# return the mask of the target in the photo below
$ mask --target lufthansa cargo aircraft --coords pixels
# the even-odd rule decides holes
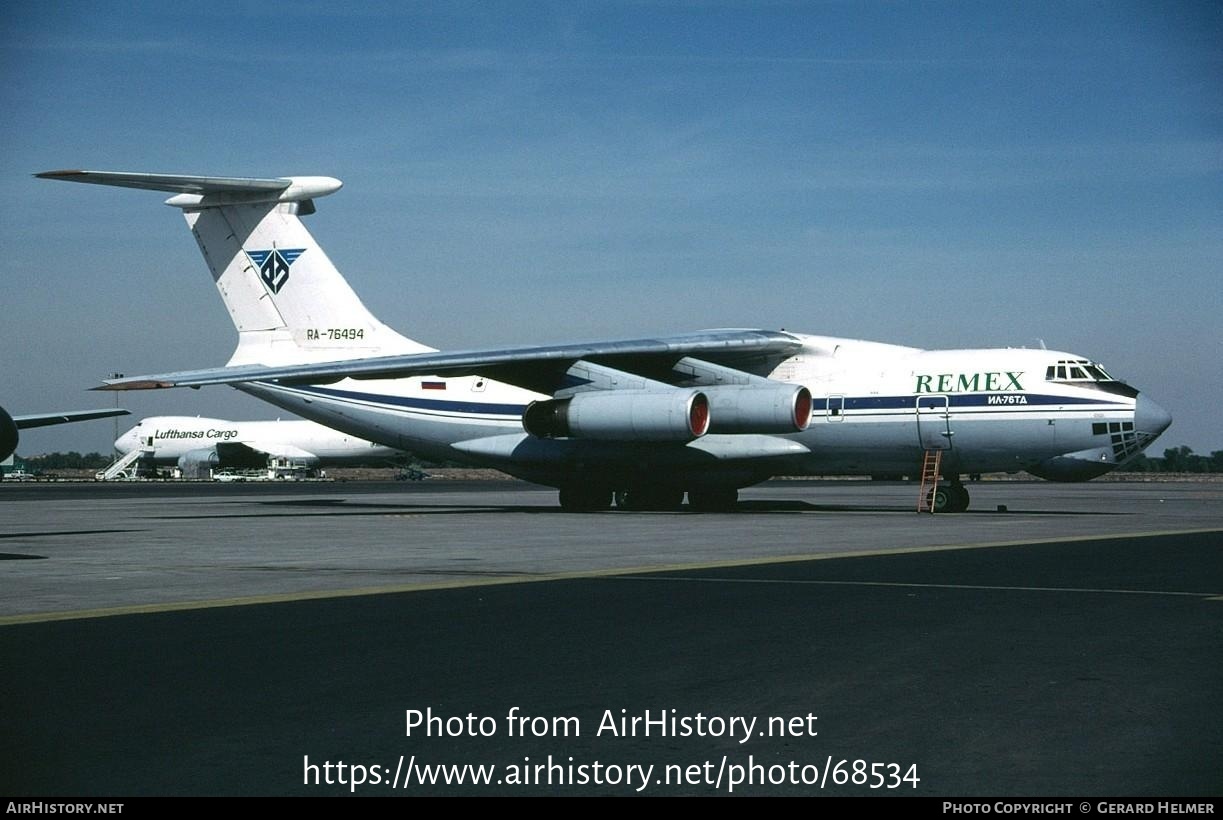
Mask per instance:
[[[935,511],[964,511],[970,502],[961,475],[997,471],[1025,471],[1052,480],[1085,480],[1104,474],[1142,451],[1171,423],[1167,411],[1086,356],[1042,349],[927,350],[858,340],[757,329],[720,329],[657,338],[442,352],[396,333],[369,312],[300,220],[315,211],[314,201],[342,187],[329,177],[235,178],[54,170],[36,176],[50,179],[174,192],[165,203],[183,211],[238,331],[238,347],[225,367],[112,380],[99,389],[140,389],[227,384],[326,426],[423,457],[491,466],[532,482],[557,487],[564,510],[678,509],[686,496],[691,509],[732,509],[739,489],[778,475],[923,474],[938,483],[926,498]]]
[[[142,419],[115,441],[115,449],[124,456],[136,450],[146,453],[155,463],[176,464],[183,468],[195,462],[217,466],[262,466],[270,458],[280,458],[311,466],[366,461],[403,455],[398,451],[306,420],[232,421],[205,417],[159,416]]]

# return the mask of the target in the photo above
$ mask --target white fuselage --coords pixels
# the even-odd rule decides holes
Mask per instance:
[[[1065,457],[1069,473],[1049,477],[1086,478],[1108,471],[1147,444],[1135,429],[1136,391],[1116,382],[1056,379],[1056,362],[1087,362],[1079,356],[1049,350],[999,349],[933,351],[832,337],[801,336],[804,349],[767,373],[771,380],[807,386],[814,399],[813,419],[805,431],[784,435],[708,435],[675,445],[642,447],[629,443],[536,439],[522,430],[522,415],[529,402],[551,398],[480,377],[342,381],[328,386],[285,386],[266,383],[243,384],[240,389],[325,424],[380,443],[430,456],[490,465],[541,483],[562,484],[578,471],[609,470],[630,478],[662,469],[676,474],[688,485],[722,481],[746,485],[777,474],[812,475],[914,473],[925,450],[943,449],[948,467],[958,473],[1030,470],[1056,472],[1044,463]]]

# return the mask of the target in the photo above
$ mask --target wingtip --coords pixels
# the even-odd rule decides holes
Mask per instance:
[[[92,391],[98,391],[102,392],[111,391],[145,390],[171,388],[175,386],[173,382],[157,380],[140,380],[136,381],[128,381],[116,383],[108,383],[91,388]]]
[[[62,178],[84,175],[86,171],[79,169],[65,169],[61,170],[54,170],[35,173],[33,176],[37,178],[51,179]]]

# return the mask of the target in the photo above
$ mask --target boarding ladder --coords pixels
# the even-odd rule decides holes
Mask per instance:
[[[939,449],[926,449],[924,454],[917,511],[919,513],[925,512],[934,513],[934,497],[940,478],[941,459],[943,451]]]
[[[140,448],[135,448],[103,470],[95,473],[95,479],[101,481],[107,481],[119,478],[129,479],[134,478],[135,468],[129,475],[128,468],[133,466],[145,453]]]

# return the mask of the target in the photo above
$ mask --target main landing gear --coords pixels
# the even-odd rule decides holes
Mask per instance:
[[[970,503],[970,497],[967,490],[957,477],[952,483],[938,485],[933,492],[932,504],[933,512],[938,513],[955,513],[967,511]]]
[[[614,500],[616,509],[632,511],[678,511],[682,509],[685,493],[683,489],[661,486],[637,486],[613,491],[609,488],[580,485],[569,485],[560,489],[559,496],[560,506],[566,512],[593,512],[610,509]],[[708,488],[687,491],[688,506],[691,511],[733,511],[738,501],[738,489],[733,488]]]
[[[738,489],[732,488],[709,488],[701,490],[689,490],[688,495],[688,504],[691,509],[697,511],[732,511],[736,508],[738,500]]]
[[[580,485],[576,486],[572,485],[560,488],[559,495],[560,506],[567,512],[592,512],[606,510],[611,507],[613,494],[610,488]]]

